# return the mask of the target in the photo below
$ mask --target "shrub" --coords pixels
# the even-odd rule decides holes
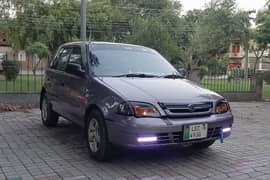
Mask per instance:
[[[15,81],[19,73],[19,62],[16,60],[6,60],[2,62],[3,71],[4,77],[5,75],[6,80],[11,81]]]
[[[206,66],[200,66],[199,69],[199,74],[201,81],[204,77],[205,76],[208,74],[208,67]]]
[[[195,71],[199,72],[198,73],[199,78],[201,81],[204,77],[204,76],[208,74],[208,67],[206,66],[198,66],[200,67],[196,67],[192,70]]]
[[[228,55],[226,55],[222,57],[221,58],[212,60],[207,62],[208,69],[208,73],[214,76],[226,74],[226,70],[227,71],[230,60],[230,59]]]
[[[234,68],[236,69],[231,69],[227,71],[228,80],[235,79],[243,79],[245,76],[245,71],[244,69],[240,69]],[[248,78],[252,77],[253,71],[250,69],[248,69]]]
[[[270,84],[270,71],[266,71],[263,73],[263,77],[267,84]]]

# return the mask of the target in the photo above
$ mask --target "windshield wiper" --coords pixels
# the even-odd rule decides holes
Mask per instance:
[[[159,77],[159,76],[151,74],[137,73],[128,73],[130,74],[126,74],[114,76],[112,77],[135,77],[144,78],[148,78]]]
[[[163,78],[176,79],[183,79],[184,77],[180,75],[174,74],[170,74],[172,75],[168,75],[160,76]]]

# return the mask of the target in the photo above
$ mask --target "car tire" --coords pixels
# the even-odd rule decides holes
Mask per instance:
[[[111,146],[108,140],[108,137],[106,125],[103,117],[100,111],[96,110],[92,110],[94,111],[90,112],[87,118],[87,127],[86,125],[87,131],[87,143],[90,156],[94,159],[100,161],[106,161],[110,159],[111,157]]]
[[[59,115],[55,112],[52,110],[52,107],[50,103],[45,95],[43,95],[41,105],[41,116],[43,124],[48,127],[53,127],[57,126],[58,121],[59,117]]]
[[[214,144],[216,140],[209,140],[211,141],[206,141],[192,144],[192,147],[198,149],[205,149],[209,147]]]

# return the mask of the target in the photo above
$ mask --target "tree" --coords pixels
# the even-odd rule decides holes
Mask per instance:
[[[248,13],[242,11],[238,11],[234,0],[213,0],[207,5],[205,10],[197,10],[191,11],[182,17],[181,12],[181,6],[180,1],[169,0],[92,0],[88,1],[87,22],[87,34],[92,40],[105,41],[128,42],[151,47],[157,50],[172,62],[179,64],[190,70],[200,67],[207,66],[210,71],[213,64],[218,64],[228,51],[230,43],[236,42],[241,44],[248,39],[247,35],[249,24]],[[79,40],[80,30],[80,1],[76,0],[19,0],[2,0],[0,7],[13,7],[13,11],[8,10],[0,11],[1,15],[4,19],[4,25],[12,46],[18,49],[24,49],[33,45],[36,41],[44,44],[52,54],[60,44],[70,41]],[[15,16],[5,15],[11,12],[15,12]]]
[[[172,40],[170,35],[166,27],[163,26],[161,22],[157,19],[153,17],[149,17],[144,19],[143,18],[139,18],[134,20],[131,25],[133,31],[129,37],[128,36],[128,41],[129,43],[138,44],[153,48],[162,54],[169,59],[174,59],[177,54],[177,47],[176,43]]]
[[[2,18],[9,17],[12,12],[13,11],[9,11],[11,8],[11,4],[10,0],[0,0],[0,16],[1,14],[0,18]]]
[[[194,23],[188,23],[190,28],[191,33],[187,37],[187,42],[185,48],[189,58],[187,62],[188,62],[190,70],[192,71],[192,69],[200,66],[205,65],[209,67],[214,67],[211,65],[219,63],[220,59],[223,59],[228,52],[230,44],[235,43],[243,44],[248,38],[248,30],[250,25],[248,13],[241,11],[237,11],[235,0],[213,0],[208,4],[206,5],[206,9],[202,11],[192,11],[188,13],[185,17],[186,21],[190,21]],[[207,69],[211,70],[214,68],[209,68]]]
[[[34,64],[33,73],[35,76],[36,72],[36,71],[41,61],[48,58],[50,54],[48,48],[45,44],[38,42],[36,42],[27,47],[27,52],[37,56],[38,58],[38,62],[36,62],[35,66]]]
[[[254,53],[256,57],[256,58],[253,70],[254,74],[256,71],[257,65],[259,61],[262,57],[264,53],[268,48],[268,44],[270,43],[270,12],[267,10],[261,10],[263,11],[259,11],[255,20],[256,24],[256,28],[252,33],[252,37],[253,41],[251,43],[250,47],[251,49]]]
[[[37,0],[34,1],[30,0],[16,1],[18,0],[5,0],[12,4],[13,10],[15,15],[7,17],[6,20],[7,32],[9,40],[16,49],[24,49],[28,46],[35,42],[40,42],[48,46],[49,50],[53,52],[56,50],[59,45],[65,42],[70,41],[77,37],[79,33],[79,9],[80,5],[78,1],[68,0],[51,0],[47,1]]]
[[[104,41],[112,41],[113,39],[113,33],[112,29],[113,23],[112,25],[113,13],[113,9],[111,5],[111,1],[109,0],[93,0],[90,2],[88,2],[87,13],[87,22],[88,20],[87,26],[88,30],[87,34],[88,36],[91,40]]]

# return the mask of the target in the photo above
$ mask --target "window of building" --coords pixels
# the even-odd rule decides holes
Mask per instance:
[[[20,52],[19,50],[18,56],[18,60],[21,61],[26,61],[26,52],[22,50]]]
[[[232,52],[235,53],[240,53],[240,45],[232,45]]]

